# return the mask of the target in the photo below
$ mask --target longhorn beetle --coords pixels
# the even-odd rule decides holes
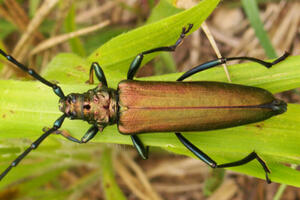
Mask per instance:
[[[109,88],[103,71],[98,63],[94,62],[90,67],[89,84],[94,83],[94,73],[100,82],[98,86],[83,93],[73,93],[66,95],[58,85],[50,82],[42,77],[35,71],[20,63],[0,49],[0,53],[9,61],[45,85],[49,86],[59,98],[59,109],[63,114],[56,120],[51,128],[47,130],[36,140],[4,170],[0,176],[0,181],[14,167],[34,149],[38,147],[51,133],[58,132],[68,140],[78,143],[85,143],[92,139],[97,133],[102,131],[108,125],[117,124],[119,132],[130,136],[134,146],[143,159],[147,159],[149,147],[145,147],[139,138],[137,134],[152,132],[174,132],[182,144],[201,160],[213,168],[220,168],[241,166],[255,159],[260,163],[265,173],[267,183],[271,182],[268,176],[269,170],[266,164],[254,151],[240,160],[223,164],[219,164],[184,137],[180,132],[189,131],[200,131],[227,128],[265,120],[275,115],[283,113],[287,110],[287,103],[277,99],[268,91],[260,88],[234,84],[219,82],[198,81],[192,82],[181,82],[185,79],[199,72],[222,64],[232,60],[249,60],[270,68],[275,64],[285,59],[289,55],[287,53],[272,62],[267,62],[251,57],[235,57],[215,59],[199,65],[191,69],[178,78],[176,82],[148,81],[138,81],[133,79],[145,55],[160,51],[174,51],[182,42],[184,37],[191,29],[193,25],[189,24],[187,28],[183,27],[180,36],[174,45],[155,48],[138,54],[132,62],[127,73],[127,79],[120,82],[117,90]],[[58,130],[66,118],[83,120],[88,122],[91,126],[80,140],[64,132]]]

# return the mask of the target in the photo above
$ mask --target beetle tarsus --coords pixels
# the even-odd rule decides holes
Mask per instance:
[[[228,163],[217,165],[217,168],[221,168],[234,167],[241,166],[250,162],[255,159],[260,163],[263,168],[263,169],[265,172],[266,181],[268,184],[272,182],[271,181],[268,176],[268,175],[270,172],[270,171],[265,162],[258,156],[256,152],[252,151],[254,152],[252,152],[244,158],[240,160],[234,162]]]
[[[274,65],[282,61],[287,58],[290,54],[289,52],[285,52],[283,55],[272,62],[272,65]]]
[[[187,33],[192,29],[193,25],[194,24],[190,24],[189,23],[188,28],[183,27],[182,30],[182,31],[179,37],[175,43],[174,45],[161,47],[154,48],[143,52],[137,55],[135,59],[132,62],[129,68],[127,75],[127,79],[132,80],[141,64],[141,63],[143,59],[144,55],[149,54],[154,52],[165,51],[175,51],[176,47],[180,45],[182,42]]]

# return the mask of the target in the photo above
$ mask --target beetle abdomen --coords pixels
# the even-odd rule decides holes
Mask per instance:
[[[118,87],[119,95],[119,113],[118,128],[121,133],[126,134],[131,134],[151,132],[190,131],[199,131],[224,128],[236,126],[264,120],[274,115],[285,112],[286,108],[286,104],[282,101],[275,99],[271,93],[261,88],[232,84],[216,82],[148,82],[127,80],[121,82]]]

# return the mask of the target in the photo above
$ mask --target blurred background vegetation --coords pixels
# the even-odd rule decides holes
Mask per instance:
[[[198,160],[168,153],[159,149],[151,148],[151,157],[146,161],[141,161],[133,148],[127,146],[92,143],[82,146],[61,140],[49,139],[47,146],[41,146],[28,160],[24,160],[25,165],[20,164],[18,171],[13,176],[13,181],[0,186],[0,199],[70,199],[74,200],[113,199],[260,199],[300,199],[300,191],[295,187],[276,184],[267,185],[264,180],[244,176],[232,171],[216,170],[213,171]],[[61,67],[60,63],[76,62],[88,66],[87,61],[82,61],[81,56],[92,62],[99,52],[105,54],[97,49],[111,39],[142,25],[149,24],[197,5],[198,1],[192,0],[160,0],[67,0],[63,1],[53,0],[31,0],[27,1],[3,0],[0,3],[0,48],[11,54],[18,60],[45,74],[50,79],[63,83],[73,81],[56,72],[53,75],[48,67],[52,65],[60,67],[62,72],[67,72],[66,68]],[[251,56],[263,59],[274,58],[288,51],[293,55],[300,55],[300,3],[296,1],[262,0],[254,1],[235,1],[222,1],[206,21],[203,27],[189,36],[175,53],[161,53],[142,68],[138,73],[138,77],[143,77],[185,71],[198,64],[216,58],[216,50],[212,47],[213,41],[206,38],[209,31],[223,57]],[[12,139],[1,143],[2,169],[32,141],[21,135],[9,135]],[[28,79],[29,77],[9,64],[4,58],[0,56],[0,65],[1,79]],[[299,89],[278,94],[277,96],[291,103],[300,103]],[[117,83],[117,79],[125,72],[114,70],[115,77],[111,77],[112,84]],[[79,68],[82,72],[82,82],[87,81],[88,73],[84,68]],[[6,137],[3,123],[0,123],[1,139]],[[21,127],[10,126],[11,131],[18,130],[20,134],[24,134]],[[71,52],[79,57],[71,56],[62,52]],[[50,106],[57,108],[55,100]],[[109,55],[112,59],[119,55]],[[40,113],[40,107],[35,111]],[[59,60],[57,56],[64,57]]]

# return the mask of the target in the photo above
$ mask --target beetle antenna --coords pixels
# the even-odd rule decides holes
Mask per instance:
[[[29,68],[26,66],[22,64],[15,59],[11,56],[7,54],[2,50],[0,48],[0,54],[2,54],[7,60],[16,65],[16,66],[30,75],[34,78],[46,85],[52,88],[55,94],[60,97],[60,98],[65,99],[65,96],[61,88],[57,85],[50,82],[42,77],[33,69]]]
[[[66,114],[63,114],[62,116],[57,119],[54,123],[53,127],[44,133],[36,140],[20,155],[3,171],[0,175],[0,181],[3,179],[12,168],[17,166],[20,161],[27,156],[30,152],[38,147],[49,135],[59,129],[63,123],[64,119],[66,118]]]

